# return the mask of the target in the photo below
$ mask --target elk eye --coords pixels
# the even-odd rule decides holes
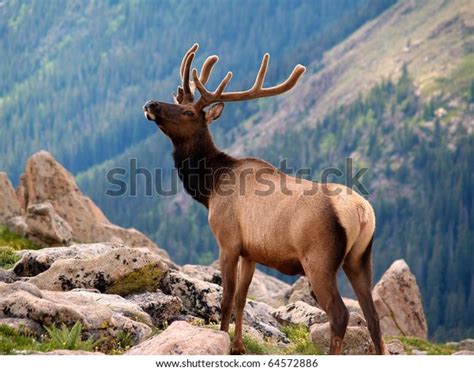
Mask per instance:
[[[194,113],[191,111],[186,111],[185,110],[184,115],[191,117],[194,116]]]

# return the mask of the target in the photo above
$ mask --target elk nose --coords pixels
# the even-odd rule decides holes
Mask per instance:
[[[155,101],[147,101],[143,107],[144,111],[146,111],[152,109],[156,111],[160,110],[159,109],[159,103]]]

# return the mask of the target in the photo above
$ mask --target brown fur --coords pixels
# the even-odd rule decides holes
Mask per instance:
[[[221,330],[228,331],[232,310],[235,301],[236,313],[236,330],[233,348],[233,353],[243,353],[242,332],[242,315],[248,289],[257,263],[263,264],[290,275],[305,274],[309,279],[318,302],[328,315],[331,331],[330,354],[341,354],[349,314],[337,289],[336,274],[341,264],[353,286],[365,316],[378,354],[385,352],[380,332],[379,321],[371,295],[371,249],[375,227],[375,217],[371,205],[361,196],[346,187],[336,184],[318,184],[286,175],[265,161],[253,158],[234,158],[218,150],[214,144],[208,128],[209,124],[220,116],[224,103],[218,103],[205,112],[201,106],[192,103],[193,94],[189,87],[178,90],[177,105],[149,100],[144,107],[146,118],[154,121],[173,143],[175,164],[186,189],[194,198],[208,208],[208,221],[220,248],[220,265],[223,278],[223,288]],[[182,76],[189,76],[190,57],[188,51],[186,64],[183,58]],[[192,180],[189,176],[192,170],[197,174]],[[280,187],[282,181],[286,184],[285,190]],[[183,99],[182,91],[189,91]]]

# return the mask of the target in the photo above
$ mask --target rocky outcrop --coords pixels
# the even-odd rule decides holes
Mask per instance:
[[[96,289],[100,292],[125,295],[137,292],[154,291],[157,287],[169,268],[160,257],[142,249],[118,248],[102,255],[89,259],[68,259],[55,261],[49,269],[31,278],[29,282],[41,289],[67,291],[76,288]]]
[[[359,355],[374,354],[374,347],[369,334],[368,329],[364,326],[348,326],[344,337],[343,346],[343,354]],[[330,327],[328,322],[314,325],[310,328],[310,337],[314,345],[326,353],[329,353],[330,341]]]
[[[396,339],[393,339],[395,340],[392,340],[388,343],[386,343],[386,348],[387,352],[391,355],[404,355],[406,354],[404,348],[404,347],[400,340]]]
[[[45,248],[37,250],[25,250],[18,252],[22,256],[20,261],[16,263],[15,267],[13,269],[16,275],[24,277],[29,277],[37,275],[49,269],[54,262],[58,260],[71,259],[90,259],[114,250],[121,248],[126,248],[126,246],[121,244],[107,243],[96,243],[92,244],[77,244],[65,247],[57,247]]]
[[[178,297],[167,295],[160,291],[155,292],[148,292],[137,294],[133,294],[126,297],[127,300],[138,305],[141,309],[150,315],[154,325],[160,327],[170,322],[178,316],[183,311],[183,303]]]
[[[22,211],[21,210],[20,204],[16,196],[15,191],[10,181],[7,176],[5,172],[0,172],[0,224],[6,224],[7,220],[13,217],[21,215]]]
[[[177,271],[170,271],[163,279],[160,284],[160,288],[165,294],[177,297],[181,300],[188,314],[202,318],[206,321],[212,321],[217,322],[220,317],[220,302],[222,295],[222,290],[221,286],[192,277],[184,273]]]
[[[221,331],[205,328],[193,326],[186,322],[182,321],[177,321],[172,324],[163,332],[130,349],[126,354],[129,355],[226,355],[230,353],[230,339],[228,334]]]
[[[17,277],[16,276],[13,272],[5,270],[1,268],[0,269],[0,282],[11,283],[15,281],[16,281]]]
[[[135,343],[142,341],[152,333],[150,316],[135,304],[131,303],[117,295],[106,295],[90,291],[77,291],[61,292],[42,290],[31,284],[24,282],[16,282],[11,284],[0,283],[0,318],[9,318],[22,319],[36,323],[40,327],[45,326],[58,325],[63,323],[70,327],[78,321],[82,323],[83,328],[88,335],[98,339],[105,336],[113,338],[121,332],[126,332]],[[30,322],[29,328],[34,329]]]
[[[272,314],[275,309],[268,304],[251,300],[247,300],[244,310],[243,322],[258,331],[265,339],[275,343],[287,344],[289,341],[285,334],[280,330],[280,325],[276,319]]]
[[[419,289],[415,277],[404,260],[396,260],[384,274],[373,290],[373,297],[380,319],[381,328],[384,335],[398,335],[413,336],[424,339],[427,339],[427,324],[424,313]]]
[[[73,176],[46,151],[40,151],[31,156],[26,163],[25,171],[20,180],[20,185],[17,191],[18,198],[23,209],[27,210],[31,205],[49,202],[59,216],[63,218],[71,227],[72,239],[77,242],[118,242],[133,247],[146,247],[169,259],[165,251],[160,249],[149,239],[143,234],[133,228],[125,229],[112,224],[92,200],[82,194],[77,185]]]

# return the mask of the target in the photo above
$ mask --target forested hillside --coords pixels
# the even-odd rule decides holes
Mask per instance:
[[[315,180],[323,169],[336,166],[344,169],[345,158],[353,158],[355,171],[363,166],[369,169],[363,180],[377,215],[377,232],[374,250],[376,280],[395,258],[405,258],[419,281],[431,336],[439,340],[474,337],[474,284],[472,242],[474,235],[473,200],[474,16],[468,0],[434,0],[404,1],[384,0],[246,1],[130,1],[87,2],[81,1],[5,2],[0,5],[0,166],[16,183],[26,158],[38,149],[46,149],[76,175],[82,189],[91,196],[114,223],[137,228],[151,237],[179,263],[211,263],[217,256],[216,244],[207,225],[206,211],[181,192],[175,197],[145,197],[140,181],[137,196],[106,197],[106,172],[117,165],[129,170],[129,159],[135,158],[139,167],[164,169],[166,184],[172,167],[170,144],[143,116],[140,106],[150,97],[169,101],[178,83],[178,69],[182,54],[195,40],[201,43],[197,65],[210,53],[221,56],[212,85],[228,70],[235,72],[230,89],[247,88],[253,81],[262,54],[268,50],[272,55],[267,85],[283,80],[297,62],[309,67],[301,83],[292,92],[275,99],[226,105],[223,115],[212,127],[218,145],[236,154],[257,155],[277,165],[285,158],[289,167],[310,168]],[[340,282],[345,295],[349,290],[345,282]]]

